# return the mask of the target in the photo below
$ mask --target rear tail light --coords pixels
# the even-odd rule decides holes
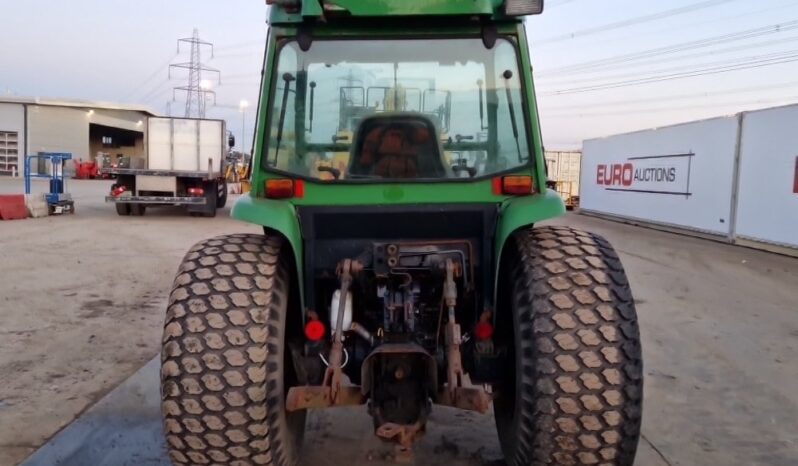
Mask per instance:
[[[118,197],[122,194],[127,191],[127,190],[126,186],[119,186],[112,190],[112,194],[114,197]]]
[[[307,339],[311,341],[316,342],[320,341],[324,336],[326,332],[324,325],[321,321],[317,320],[309,320],[305,326],[304,332]]]
[[[270,179],[266,181],[266,198],[277,199],[300,198],[304,197],[304,183],[302,180],[284,179]]]
[[[478,322],[474,329],[474,336],[477,341],[485,341],[491,339],[494,333],[494,328],[492,324],[488,322]]]
[[[531,176],[521,175],[498,177],[493,179],[493,193],[497,195],[528,195],[533,193],[534,183]]]
[[[194,188],[188,188],[188,194],[191,196],[199,197],[204,196],[204,189],[202,188],[192,187]]]

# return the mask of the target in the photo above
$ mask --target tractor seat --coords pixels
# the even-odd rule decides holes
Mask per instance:
[[[408,113],[375,115],[365,118],[359,126],[356,137],[348,173],[352,176],[373,177],[396,179],[429,178],[446,178],[448,174],[436,136],[436,128],[430,119],[420,114]]]

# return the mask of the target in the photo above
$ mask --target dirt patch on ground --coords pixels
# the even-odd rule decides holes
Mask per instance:
[[[791,258],[589,218],[570,215],[557,221],[600,233],[617,246],[633,288],[640,317],[646,371],[643,434],[637,463],[644,466],[737,464],[779,466],[793,466],[798,453],[798,366],[792,362],[798,347],[798,260]],[[259,232],[257,227],[230,221],[223,212],[217,219],[192,219],[176,209],[149,211],[145,218],[120,218],[101,199],[110,183],[73,183],[71,188],[87,190],[77,200],[78,216],[0,223],[0,262],[4,267],[0,296],[0,465],[14,465],[158,353],[164,305],[178,263],[188,247],[201,238],[232,232]],[[311,416],[301,465],[381,466],[393,464],[393,447],[373,437],[373,425],[364,408],[321,411]],[[435,407],[424,437],[415,448],[415,464],[430,466],[497,466],[503,464],[491,417]],[[150,417],[157,419],[157,392],[149,409]],[[157,391],[157,372],[147,386]],[[160,443],[141,450],[157,452]]]
[[[187,249],[199,239],[226,233],[259,231],[254,227],[229,219],[229,209],[220,212],[216,219],[194,218],[177,208],[148,209],[146,217],[118,217],[113,207],[102,201],[112,182],[78,181],[69,184],[77,206],[76,215],[0,223],[3,245],[0,250],[3,278],[0,282],[0,432],[0,465],[16,464],[151,358],[158,352],[165,303],[176,268]],[[0,193],[22,191],[22,181],[0,180]]]

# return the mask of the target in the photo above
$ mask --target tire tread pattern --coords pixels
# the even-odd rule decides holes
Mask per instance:
[[[278,370],[273,370],[282,363],[282,332],[288,294],[288,269],[281,259],[281,238],[258,235],[236,234],[202,241],[190,249],[179,268],[169,300],[163,336],[161,378],[162,412],[169,456],[175,464],[258,465],[284,466],[292,463],[284,447],[286,440],[277,411],[282,404]]]
[[[518,320],[522,358],[520,423],[514,458],[508,463],[518,465],[573,465],[632,466],[641,429],[643,374],[639,329],[633,297],[620,259],[610,244],[601,236],[565,227],[540,227],[523,231],[515,236],[519,256],[514,278],[522,281],[513,298]]]

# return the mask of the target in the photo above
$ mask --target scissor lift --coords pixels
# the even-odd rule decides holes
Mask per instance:
[[[66,184],[66,179],[64,175],[64,169],[66,162],[72,159],[72,153],[51,153],[47,152],[34,155],[29,155],[25,157],[24,171],[25,185],[25,191],[27,195],[31,195],[32,187],[32,178],[42,178],[49,179],[49,192],[45,194],[45,198],[48,205],[48,213],[51,215],[57,215],[70,213],[74,213],[74,202],[70,194],[65,192]],[[35,173],[32,169],[32,160],[47,160],[50,164],[49,170],[42,173],[37,170]]]

